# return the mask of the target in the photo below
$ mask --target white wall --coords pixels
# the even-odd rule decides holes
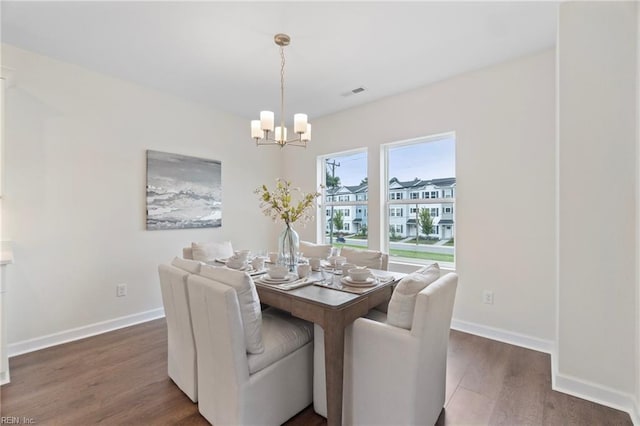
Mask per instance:
[[[13,240],[15,263],[7,272],[8,339],[10,344],[162,307],[157,271],[158,263],[169,261],[192,241],[231,240],[237,248],[263,248],[275,242],[277,231],[261,213],[253,189],[276,178],[282,163],[278,151],[256,149],[249,137],[247,120],[211,109],[6,45],[2,45],[2,64],[15,70],[15,86],[7,91],[6,106],[5,193],[2,237]],[[149,149],[222,160],[223,226],[217,229],[156,231],[145,231],[145,199],[146,169],[145,152]],[[128,283],[128,296],[115,298],[116,283]]]
[[[640,7],[636,6],[636,44],[636,206],[636,272],[635,276],[636,286],[636,339],[635,343],[636,375],[635,398],[635,411],[637,422],[640,422]]]
[[[636,250],[637,220],[636,212],[637,104],[635,85],[637,80],[637,16],[634,2],[565,2],[560,6],[558,43],[559,153],[559,260],[558,372],[559,385],[569,387],[579,385],[611,391],[608,398],[635,394],[638,363],[636,351],[637,270],[638,254]]]
[[[320,155],[363,147],[368,147],[369,186],[369,241],[372,248],[380,247],[380,184],[380,144],[451,131],[456,131],[457,210],[456,215],[457,271],[460,277],[454,315],[455,320],[504,330],[514,335],[523,335],[539,347],[549,349],[555,337],[555,197],[555,101],[554,92],[555,66],[554,51],[550,50],[510,62],[462,75],[426,87],[322,118],[313,120],[313,139],[306,151],[290,150],[286,152],[285,175],[303,188],[312,189],[316,183],[316,157]],[[482,304],[482,289],[495,291],[495,305]],[[304,239],[315,239],[315,228],[309,227],[300,233]]]

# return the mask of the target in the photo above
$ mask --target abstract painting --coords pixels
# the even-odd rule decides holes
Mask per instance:
[[[218,161],[156,151],[147,150],[147,230],[154,230],[220,227],[222,215],[221,162]]]

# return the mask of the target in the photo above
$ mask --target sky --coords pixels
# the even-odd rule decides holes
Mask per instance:
[[[389,178],[396,177],[402,181],[409,181],[415,178],[424,179],[455,177],[455,142],[453,136],[425,143],[393,146],[389,148]],[[330,157],[329,162],[334,160],[341,165],[335,168],[335,175],[340,177],[342,185],[358,185],[367,174],[367,152],[359,152],[359,153]],[[331,173],[331,167],[327,167],[329,173]]]

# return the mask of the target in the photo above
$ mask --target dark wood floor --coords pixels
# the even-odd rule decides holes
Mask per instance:
[[[147,323],[12,358],[10,362],[11,383],[0,388],[0,416],[26,417],[41,425],[206,425],[207,421],[198,414],[197,407],[169,379],[166,372],[166,325],[163,319]],[[438,420],[441,425],[633,425],[628,414],[551,390],[549,355],[459,332],[452,331],[448,358],[447,397],[444,415]],[[291,425],[325,425],[325,421],[309,407],[286,424]]]

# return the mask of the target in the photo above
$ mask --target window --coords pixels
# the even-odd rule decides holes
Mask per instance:
[[[401,224],[391,224],[390,227],[391,232],[397,234],[402,234],[403,232],[403,225]]]
[[[320,170],[326,196],[322,207],[327,214],[318,225],[320,230],[324,231],[324,243],[343,245],[336,238],[343,237],[348,233],[348,238],[355,240],[364,247],[368,246],[367,209],[367,193],[368,189],[367,170],[367,153],[363,150],[358,150],[345,153],[333,154],[318,157],[318,166]]]
[[[374,215],[381,215],[379,224],[373,231],[376,238],[382,233],[381,249],[389,253],[392,259],[413,263],[431,263],[436,261],[452,267],[455,260],[455,239],[456,227],[455,218],[456,186],[455,163],[455,135],[450,133],[441,135],[382,145],[383,183],[378,194],[374,194],[377,201],[379,196],[383,203],[379,208],[376,201]],[[367,154],[366,149],[341,153],[336,153],[318,157],[318,166],[325,189],[320,208],[325,211],[325,215],[318,215],[318,229],[324,233],[324,242],[341,246],[344,242],[343,237],[348,237],[348,243],[368,247],[368,197]]]
[[[431,263],[435,261],[446,264],[455,264],[455,234],[456,230],[454,212],[456,183],[455,166],[455,135],[450,133],[435,136],[383,145],[383,150],[387,187],[382,189],[387,194],[385,210],[389,214],[383,218],[389,231],[383,249],[389,253],[392,259],[415,263]]]
[[[395,207],[390,209],[390,216],[393,217],[402,217],[403,215],[403,208],[395,208]]]

